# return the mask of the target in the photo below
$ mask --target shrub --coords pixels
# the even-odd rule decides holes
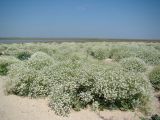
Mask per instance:
[[[137,107],[138,102],[142,102],[143,104],[143,99],[142,99],[145,95],[145,97],[149,97],[146,92],[146,90],[151,90],[149,82],[146,81],[140,74],[130,73],[123,72],[123,69],[119,68],[114,69],[108,68],[110,69],[103,68],[99,69],[98,67],[98,71],[91,73],[94,75],[92,75],[95,82],[93,85],[93,89],[92,90],[97,97],[96,97],[95,101],[96,99],[100,99],[106,101],[111,105],[111,103],[114,103],[116,106],[124,108],[127,106],[127,109],[129,109]],[[104,102],[101,103],[104,104]]]
[[[37,71],[37,75],[36,76],[33,80],[29,87],[29,92],[28,96],[35,97],[33,98],[40,97],[45,97],[49,95],[49,89],[50,91],[49,84],[49,78],[48,80],[47,76],[44,75],[42,71]]]
[[[109,55],[110,53],[109,58],[115,59],[117,61],[121,60],[119,59],[130,57],[134,55],[134,53],[130,50],[128,46],[122,46],[114,47],[113,45],[113,48],[111,48]]]
[[[155,89],[160,90],[160,65],[156,67],[149,73],[149,78],[152,84]]]
[[[37,70],[39,70],[45,67],[46,66],[52,65],[53,63],[53,58],[52,58],[45,53],[41,52],[37,52],[35,53],[30,57],[32,58],[29,58],[27,62],[29,66]]]
[[[143,120],[160,120],[160,116],[156,114],[152,115],[150,118],[146,117],[148,118],[142,117],[139,119]]]
[[[148,81],[143,78],[141,74],[139,74],[124,72],[122,68],[118,65],[111,64],[106,66],[102,65],[96,65],[92,64],[94,65],[85,65],[80,67],[76,67],[73,71],[69,66],[63,66],[65,65],[59,66],[58,64],[58,71],[56,67],[52,68],[52,73],[48,72],[52,77],[50,77],[52,82],[52,85],[50,105],[56,112],[58,114],[62,115],[66,115],[70,110],[72,108],[76,110],[80,110],[80,108],[84,108],[88,105],[92,105],[93,109],[100,108],[105,108],[108,106],[112,107],[115,106],[122,109],[133,109],[142,105],[143,103],[144,107],[149,101],[151,89],[150,84]],[[67,99],[67,101],[64,100]]]
[[[18,59],[23,60],[28,60],[29,57],[30,59],[31,54],[29,52],[25,51],[23,52],[16,53],[18,54],[16,55]]]
[[[7,67],[12,64],[20,61],[17,60],[19,59],[14,58],[16,57],[8,56],[1,56],[0,59],[0,75],[6,75],[8,71],[8,68]]]
[[[107,55],[106,54],[106,50],[101,48],[95,48],[97,49],[93,49],[90,53],[91,55],[99,60],[105,59]],[[89,52],[89,51],[88,50],[88,52]]]
[[[70,113],[71,107],[71,101],[69,93],[65,93],[63,90],[63,86],[61,85],[57,85],[56,87],[52,87],[54,88],[52,89],[53,93],[51,91],[50,103],[51,104],[49,104],[52,109],[54,110],[57,115],[66,116],[67,116],[68,113]]]
[[[155,49],[155,48],[151,46],[137,45],[121,45],[119,46],[112,46],[111,50],[110,51],[110,55],[109,57],[116,60],[117,61],[118,61],[123,58],[134,57],[140,58],[141,59],[146,63],[152,65],[156,65],[160,63],[160,55],[159,51]]]
[[[138,57],[144,61],[146,61],[144,62],[151,65],[155,65],[160,64],[160,55],[159,51],[151,47],[144,47],[138,50],[140,51],[137,51],[136,56],[137,57]]]
[[[62,115],[65,115],[70,112],[71,107],[72,108],[76,110],[78,110],[86,105],[87,100],[90,99],[87,95],[90,93],[86,92],[88,93],[83,93],[82,89],[81,91],[80,83],[82,83],[83,84],[85,80],[82,79],[85,79],[84,74],[81,73],[81,64],[77,63],[78,62],[65,61],[67,62],[57,64],[57,65],[49,67],[48,71],[45,71],[44,69],[44,74],[49,77],[50,81],[51,91],[50,90],[51,96],[50,104],[51,108],[55,111],[55,113]],[[80,81],[82,82],[77,82]],[[66,100],[67,98],[67,102]]]
[[[24,62],[22,62],[20,63],[11,65],[9,69],[9,74],[10,80],[7,84],[11,85],[7,87],[10,88],[6,91],[9,93],[11,93],[22,96],[39,97],[44,97],[48,96],[49,92],[49,85],[47,75],[46,77],[43,73],[43,71],[36,70],[28,66],[28,64]]]
[[[160,50],[160,45],[155,45],[154,48],[158,50],[159,52]]]
[[[22,96],[28,96],[30,92],[30,86],[33,82],[36,77],[37,73],[34,69],[29,68],[25,63],[21,62],[21,63],[11,65],[10,68],[9,72],[9,76],[11,81],[10,80],[11,85],[10,90],[9,88],[8,93],[11,93]]]
[[[146,66],[143,60],[142,60],[138,58],[132,57],[128,58],[125,58],[120,61],[120,63],[126,71],[139,72],[144,72],[146,70]]]

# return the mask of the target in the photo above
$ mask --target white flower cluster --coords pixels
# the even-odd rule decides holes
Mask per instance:
[[[160,65],[156,67],[149,73],[149,78],[152,84],[155,89],[160,90]]]
[[[145,61],[145,63],[152,65],[155,65],[160,64],[160,52],[154,48],[152,47],[143,47],[138,49],[140,50],[138,52],[137,50],[136,57],[140,58]]]
[[[86,91],[88,92],[81,92],[79,95],[80,99],[86,103],[88,103],[92,101],[93,100],[93,96],[91,95],[91,91]]]
[[[9,75],[9,76],[11,79],[12,85],[10,86],[12,86],[10,90],[8,91],[11,93],[12,93],[22,96],[28,96],[28,95],[30,91],[30,86],[33,82],[34,81],[37,74],[37,71],[28,67],[25,63],[21,62],[22,63],[17,63],[10,66]]]
[[[8,71],[8,66],[14,63],[16,63],[20,61],[16,58],[11,56],[1,56],[0,59],[0,75],[6,75]]]
[[[108,58],[107,53],[108,52],[107,49],[103,48],[95,48],[91,50],[90,53],[91,55],[99,60],[105,59],[107,56]],[[89,52],[89,51],[88,50],[88,52]]]
[[[155,48],[151,46],[139,45],[119,45],[117,46],[111,46],[110,55],[111,58],[117,60],[115,61],[119,61],[121,59],[131,57],[136,57],[142,59],[145,63],[153,65],[159,64],[160,62],[160,55],[159,51],[155,49]]]
[[[92,74],[94,81],[95,81],[93,89],[94,92],[100,96],[98,97],[103,97],[107,100],[125,99],[127,99],[131,96],[133,96],[137,94],[141,94],[143,95],[145,91],[143,91],[147,88],[149,88],[149,85],[143,77],[139,74],[138,75],[134,73],[128,73],[123,71],[123,69],[119,68],[114,69],[109,69],[102,67],[101,69],[97,68],[97,71],[93,73]]]
[[[145,72],[146,68],[145,62],[142,60],[138,58],[134,57],[128,57],[130,58],[125,58],[120,61],[120,63],[122,66],[126,71],[137,72]]]
[[[53,58],[52,58],[45,53],[41,52],[37,52],[35,53],[31,56],[32,57],[28,59],[27,64],[31,67],[37,69],[35,70],[39,70],[45,67],[46,66],[52,65],[54,62]]]
[[[63,91],[63,86],[61,85],[56,86],[58,87],[53,87],[52,89],[50,100],[50,104],[49,104],[52,109],[54,110],[57,115],[66,116],[67,116],[68,112],[69,114],[72,107],[71,104],[71,98],[69,94]]]

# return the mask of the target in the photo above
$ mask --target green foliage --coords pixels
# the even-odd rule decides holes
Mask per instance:
[[[118,46],[114,47],[113,45],[113,49],[112,47],[110,51],[109,55],[110,53],[109,57],[116,60],[116,61],[120,61],[118,60],[129,57],[134,56],[134,54],[130,49],[128,46]]]
[[[91,55],[99,60],[105,59],[106,57],[106,50],[101,48],[99,48],[92,50],[90,53]]]
[[[14,63],[18,62],[18,59],[14,58],[16,57],[8,56],[1,56],[0,59],[0,75],[6,75],[8,71],[8,66]]]
[[[141,59],[146,63],[152,65],[156,65],[160,63],[160,55],[159,51],[154,48],[155,47],[150,46],[130,45],[121,45],[119,46],[113,46],[110,51],[110,58],[115,59],[117,61],[118,61],[124,58],[132,57],[136,57]]]
[[[160,120],[160,116],[156,114],[154,115],[152,115],[151,118],[153,120]]]
[[[138,58],[132,57],[128,58],[125,58],[120,61],[120,63],[122,66],[126,71],[137,72],[145,72],[146,68],[146,66],[143,60],[142,60]]]
[[[21,52],[17,53],[17,58],[21,60],[28,60],[29,57],[30,59],[31,54],[29,52],[23,51],[25,52]]]
[[[99,105],[100,106],[98,101],[94,101],[92,104],[92,109],[93,111],[97,111],[99,109]]]
[[[149,118],[142,117],[139,119],[144,120],[160,120],[160,116],[156,114],[154,115],[153,115]]]
[[[160,90],[160,65],[156,67],[149,73],[149,78],[152,84],[155,89]]]

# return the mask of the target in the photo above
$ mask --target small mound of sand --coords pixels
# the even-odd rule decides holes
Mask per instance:
[[[113,63],[113,60],[108,58],[103,61],[106,65],[107,64]]]

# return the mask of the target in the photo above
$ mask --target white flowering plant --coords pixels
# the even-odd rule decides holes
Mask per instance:
[[[151,83],[157,84],[157,76],[153,83],[153,78],[157,75],[158,77],[158,72],[150,73],[150,81],[146,79],[147,69],[148,65],[154,65],[159,64],[160,59],[159,55],[158,50],[151,46],[143,45],[132,44],[106,43],[92,43],[60,43],[62,44],[54,43],[43,43],[29,44],[16,45],[18,44],[9,45],[7,48],[3,49],[4,54],[9,56],[5,57],[2,54],[0,57],[0,64],[7,63],[7,65],[9,80],[7,89],[6,89],[8,93],[17,95],[22,96],[27,96],[36,98],[39,97],[49,97],[49,103],[50,107],[54,110],[56,114],[66,116],[70,113],[71,109],[78,110],[82,109],[88,106],[91,106],[93,110],[103,109],[108,108],[118,108],[124,110],[139,108],[143,107],[150,106],[151,97],[153,93]],[[107,58],[114,59],[109,63],[104,63],[103,59]],[[17,53],[21,53],[19,59],[16,58]]]
[[[149,74],[149,78],[153,86],[156,90],[160,90],[160,65],[158,66],[157,66],[154,68],[153,69]]]
[[[10,66],[12,64],[19,62],[19,60],[12,56],[0,56],[0,75],[6,75],[8,71],[8,66]]]
[[[138,58],[134,57],[131,57],[127,58],[121,59],[120,63],[125,70],[126,71],[127,71],[130,72],[128,71],[135,72],[145,72],[146,70],[146,65],[144,61]]]

